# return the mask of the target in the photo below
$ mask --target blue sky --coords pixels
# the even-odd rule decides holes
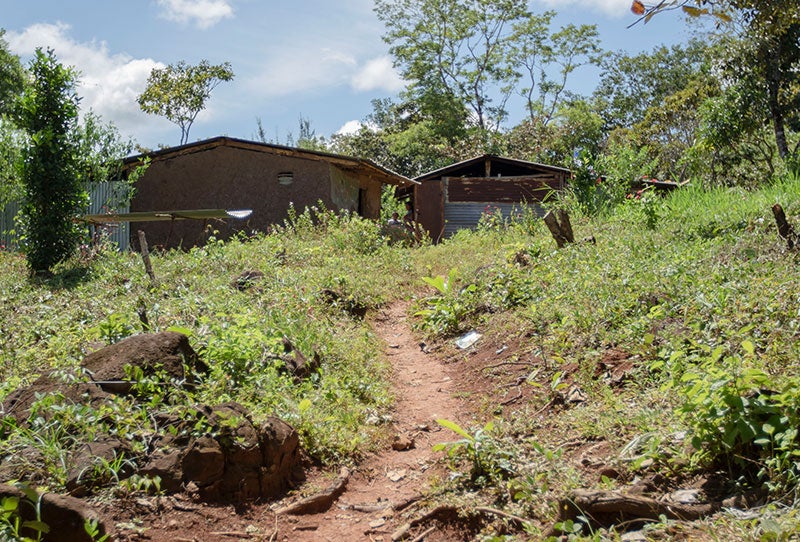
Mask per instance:
[[[249,0],[0,0],[0,28],[4,28],[11,50],[27,61],[36,47],[52,47],[63,63],[74,66],[83,74],[79,89],[83,110],[91,109],[116,125],[122,134],[147,147],[178,144],[180,133],[178,127],[161,118],[140,113],[136,101],[152,68],[183,60],[194,64],[205,58],[212,63],[231,62],[236,78],[214,90],[208,108],[199,116],[190,132],[190,141],[221,135],[250,139],[255,137],[259,117],[268,138],[284,143],[289,133],[297,135],[299,117],[307,118],[318,135],[327,137],[360,121],[371,112],[371,99],[396,96],[404,83],[392,68],[387,46],[381,39],[384,29],[372,10],[373,0],[295,0],[288,2]],[[532,11],[558,10],[557,24],[597,24],[604,49],[647,52],[657,45],[685,42],[690,35],[684,20],[676,14],[660,15],[647,24],[626,28],[635,18],[629,11],[630,0],[538,0],[530,3]],[[570,81],[574,90],[588,94],[594,87],[599,73],[589,69],[576,72]]]

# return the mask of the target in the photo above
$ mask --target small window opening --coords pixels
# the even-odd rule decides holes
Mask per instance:
[[[278,183],[283,186],[287,186],[292,184],[294,176],[292,172],[282,172],[277,175]]]

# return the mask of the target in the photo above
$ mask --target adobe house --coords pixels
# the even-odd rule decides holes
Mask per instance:
[[[127,163],[136,164],[148,156],[152,162],[136,184],[134,196],[130,204],[130,212],[165,211],[196,209],[253,209],[248,220],[202,221],[190,220],[130,223],[131,243],[138,246],[137,230],[144,230],[149,246],[186,247],[204,244],[213,229],[217,238],[227,238],[239,231],[267,231],[271,225],[283,223],[291,203],[299,211],[322,202],[325,207],[333,211],[347,210],[375,220],[380,217],[381,188],[383,184],[410,186],[416,183],[369,160],[226,137],[217,137],[127,158]]]
[[[413,196],[415,219],[429,234],[434,243],[450,236],[460,229],[476,227],[481,216],[487,209],[495,213],[498,208],[506,218],[523,205],[532,206],[541,217],[544,213],[541,203],[550,193],[564,188],[571,174],[569,169],[487,154],[451,165],[415,178],[421,184],[411,187],[397,189],[400,196]]]

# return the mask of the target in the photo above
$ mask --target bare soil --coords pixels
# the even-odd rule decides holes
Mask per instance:
[[[148,540],[161,542],[254,540],[285,541],[387,541],[413,517],[423,514],[427,507],[422,497],[433,481],[447,474],[440,461],[442,452],[433,452],[434,444],[454,440],[458,437],[435,422],[436,418],[445,418],[464,426],[469,425],[469,412],[475,407],[454,396],[460,376],[455,365],[448,365],[433,352],[429,352],[413,335],[407,320],[408,303],[394,303],[373,318],[374,331],[386,342],[386,353],[394,371],[393,379],[396,404],[392,417],[395,439],[377,453],[368,457],[352,471],[343,493],[326,512],[304,515],[275,514],[281,509],[299,500],[300,496],[289,495],[284,501],[223,506],[195,502],[184,496],[134,499],[105,506],[103,511],[117,540]],[[431,524],[406,529],[407,538],[412,539],[427,531],[422,539],[432,541],[471,539],[467,525],[445,516],[438,518],[432,531]],[[322,490],[335,479],[335,472],[309,473],[305,489]]]

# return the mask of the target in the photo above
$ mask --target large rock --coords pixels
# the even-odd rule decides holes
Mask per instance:
[[[161,371],[172,381],[183,383],[184,387],[191,388],[196,384],[193,372],[208,373],[208,366],[201,361],[190,345],[186,335],[175,332],[161,332],[163,333],[135,335],[91,353],[85,357],[81,365],[91,377],[104,391],[121,394],[129,393],[132,387],[131,370],[140,369],[143,376],[147,377],[152,376]],[[192,372],[186,374],[185,367],[189,368]]]
[[[84,528],[85,522],[94,521],[98,523],[98,534],[102,536],[107,531],[100,516],[80,500],[69,496],[46,493],[41,497],[41,518],[36,518],[34,506],[26,497],[24,492],[17,487],[4,484],[0,484],[0,500],[9,497],[15,497],[19,499],[18,513],[24,521],[32,521],[39,519],[48,526],[49,532],[42,538],[46,541],[71,542],[91,542],[92,538],[87,534]],[[35,539],[37,532],[24,529],[21,534]]]
[[[41,403],[47,396],[60,395],[58,403],[82,404],[96,406],[107,400],[109,395],[94,384],[82,382],[69,381],[58,378],[51,373],[40,377],[29,386],[17,390],[8,395],[2,405],[4,415],[14,418],[21,423],[25,421],[31,413],[31,407],[36,403]],[[47,420],[52,413],[46,407],[36,412]]]
[[[138,474],[161,478],[161,489],[167,492],[175,492],[185,488],[192,488],[202,500],[216,502],[230,502],[275,497],[286,491],[300,475],[301,452],[297,432],[289,425],[277,418],[269,418],[262,424],[255,424],[246,409],[233,402],[215,407],[202,409],[198,414],[205,418],[208,425],[208,434],[198,437],[164,437],[156,443],[155,450]]]

